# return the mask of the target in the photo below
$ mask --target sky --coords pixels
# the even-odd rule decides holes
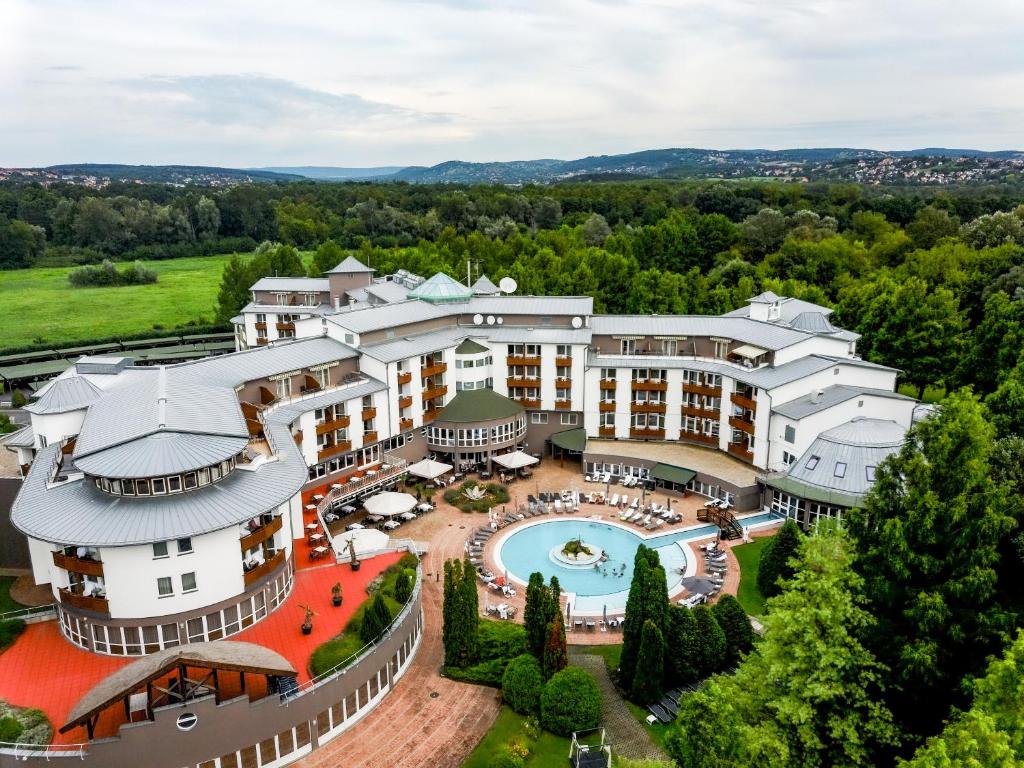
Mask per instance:
[[[1,0],[0,5],[0,166],[33,166],[77,162],[214,165],[236,167],[323,165],[341,166],[428,165],[452,159],[475,161],[578,157],[668,147],[745,148],[827,147],[1024,149],[1024,2],[1017,0],[666,0],[650,2],[627,0],[285,0]]]

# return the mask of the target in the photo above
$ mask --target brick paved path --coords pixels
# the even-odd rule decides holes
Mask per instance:
[[[645,728],[630,711],[612,682],[604,659],[600,656],[572,649],[569,654],[571,663],[588,671],[594,676],[602,692],[601,724],[606,730],[607,738],[611,743],[613,755],[619,755],[632,759],[647,759],[668,760],[668,756],[652,741]]]

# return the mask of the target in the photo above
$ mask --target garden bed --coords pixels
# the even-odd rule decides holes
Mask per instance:
[[[465,512],[480,512],[485,513],[498,506],[509,503],[510,497],[507,487],[497,483],[483,484],[473,480],[467,480],[457,488],[450,488],[443,493],[445,502]]]

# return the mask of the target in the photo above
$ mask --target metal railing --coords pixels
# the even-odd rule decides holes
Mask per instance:
[[[88,743],[66,744],[55,744],[39,745],[10,742],[0,742],[0,754],[9,755],[20,761],[26,761],[31,758],[41,758],[47,760],[65,758],[72,758],[83,759],[88,750]]]
[[[33,619],[56,617],[57,608],[55,602],[47,605],[24,608],[6,612],[0,614],[0,622],[11,620],[20,620],[27,621]]]
[[[367,476],[341,484],[339,488],[332,488],[317,505],[317,513],[322,517],[332,505],[340,501],[345,500],[362,490],[376,486],[392,479],[404,473],[408,465],[406,460],[385,452],[381,463],[389,466],[386,470],[377,470],[374,476]]]

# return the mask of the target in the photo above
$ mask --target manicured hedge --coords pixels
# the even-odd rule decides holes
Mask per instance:
[[[540,703],[541,711],[540,722],[545,729],[559,735],[567,736],[573,732],[597,727],[600,715],[601,693],[596,682],[590,674],[580,668],[570,666],[552,676],[543,689]]]
[[[526,653],[516,657],[506,667],[502,680],[502,691],[504,702],[519,714],[528,715],[535,715],[539,712],[540,700],[540,695],[544,685],[544,681],[540,666],[536,658],[531,654]]]

